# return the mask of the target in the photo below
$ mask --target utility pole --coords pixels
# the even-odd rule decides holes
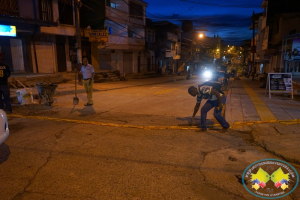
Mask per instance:
[[[254,81],[255,74],[256,74],[255,59],[255,51],[256,51],[255,47],[256,49],[255,44],[255,23],[254,10],[253,12],[252,20],[253,26],[253,36],[252,51],[252,56],[253,62],[252,66],[253,64],[252,75],[252,81]]]
[[[82,58],[81,49],[81,42],[80,25],[80,16],[79,11],[81,4],[80,0],[75,0],[75,12],[76,34],[77,46],[76,44],[77,52],[77,63],[80,64],[81,62],[81,56]]]

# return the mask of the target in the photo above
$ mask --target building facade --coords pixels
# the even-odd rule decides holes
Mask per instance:
[[[3,0],[0,11],[1,14],[0,19],[0,25],[10,25],[16,27],[16,34],[14,37],[6,36],[0,36],[0,45],[3,62],[10,66],[13,73],[29,73],[33,72],[46,73],[52,73],[58,71],[54,57],[55,48],[54,44],[56,39],[51,35],[43,34],[41,31],[41,27],[57,27],[59,23],[55,20],[55,16],[53,11],[59,2],[50,0]],[[47,48],[46,52],[52,56],[52,60],[44,60],[43,57],[45,53],[44,43]]]
[[[289,72],[293,74],[293,76],[300,76],[300,58],[292,57],[294,50],[293,48],[300,39],[300,9],[299,11],[300,2],[289,0],[285,1],[275,0],[271,1],[263,0],[262,5],[263,12],[258,21],[257,28],[257,33],[255,37],[256,43],[256,50],[255,61],[256,71],[260,73],[267,72],[265,73],[276,72]],[[297,53],[300,49],[296,49]]]
[[[103,70],[119,70],[123,74],[141,73],[147,71],[148,69],[147,59],[149,55],[145,51],[145,30],[146,20],[145,16],[147,4],[143,1],[139,0],[126,0],[122,1],[112,0],[106,0],[104,24],[104,28],[108,30],[108,42],[92,43],[92,61],[95,66],[100,66],[96,69]]]

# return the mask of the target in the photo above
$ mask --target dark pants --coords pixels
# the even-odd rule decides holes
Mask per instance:
[[[207,101],[201,109],[201,128],[205,130],[207,129],[206,122],[207,113],[214,107],[215,107],[214,112],[214,116],[216,119],[220,124],[223,128],[229,128],[230,125],[229,124],[224,118],[221,114],[222,113],[222,109],[218,110],[217,108],[219,104],[218,101],[219,100],[207,100]],[[226,97],[224,94],[221,100],[222,104],[225,105],[226,101]]]
[[[0,85],[0,109],[4,109],[4,103],[5,105],[5,110],[8,111],[12,111],[12,109],[10,101],[10,93],[9,86],[7,85]]]

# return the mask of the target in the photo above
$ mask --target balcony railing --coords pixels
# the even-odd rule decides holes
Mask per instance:
[[[131,23],[129,24],[141,26],[145,25],[144,20],[136,19],[132,17],[129,16],[129,13],[124,11],[107,6],[106,7],[106,17],[110,19],[117,19],[121,21],[126,24],[128,24],[129,21]]]
[[[175,60],[180,59],[180,55],[175,53],[177,52],[175,50],[171,51],[173,50],[166,50],[166,52],[165,57],[169,58],[173,58]]]
[[[108,40],[108,46],[110,42],[111,43],[115,45],[127,45],[128,47],[129,50],[130,48],[130,46],[140,47],[143,48],[145,47],[145,43],[144,39],[130,38],[123,36],[109,35]]]
[[[1,3],[0,10],[0,15],[3,16],[12,16],[17,17],[19,16],[18,1],[19,0],[0,0],[0,5]]]
[[[52,8],[52,0],[39,0],[39,8],[40,16],[40,20],[45,21],[53,22],[51,21],[53,21]]]

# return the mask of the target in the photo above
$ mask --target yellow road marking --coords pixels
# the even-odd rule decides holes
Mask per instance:
[[[135,128],[147,130],[164,130],[168,129],[187,130],[196,130],[200,129],[196,126],[145,126],[131,125],[127,125],[108,123],[99,122],[93,121],[79,120],[71,119],[55,118],[51,117],[33,116],[12,114],[8,114],[7,116],[16,118],[33,119],[44,120],[61,122],[65,122],[81,124],[86,124],[104,126],[118,127],[127,128]],[[275,120],[271,122],[269,121],[258,121],[240,122],[230,123],[230,129],[235,128],[252,125],[254,124],[271,123],[279,123],[287,125],[296,124],[300,124],[300,119],[295,119],[293,120]],[[207,127],[210,128],[208,129],[215,127],[221,128],[220,124],[215,124]]]
[[[268,107],[254,91],[243,81],[242,83],[255,107],[256,110],[258,115],[262,121],[266,121],[273,122],[277,121],[276,117],[273,114]]]

